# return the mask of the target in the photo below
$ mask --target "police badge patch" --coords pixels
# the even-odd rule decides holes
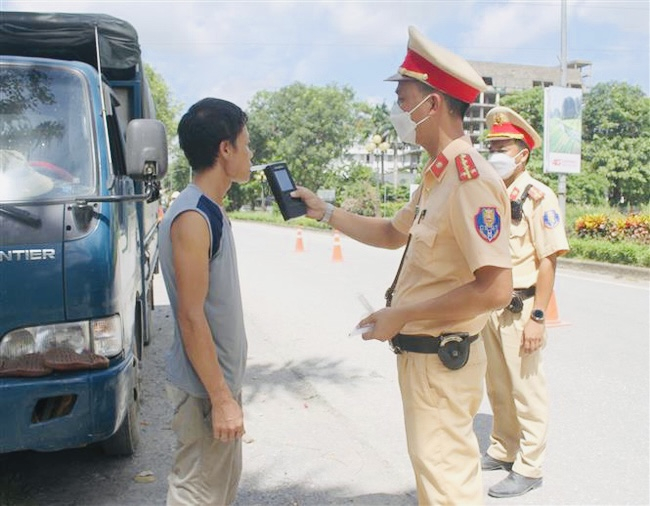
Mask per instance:
[[[481,207],[474,218],[476,229],[481,238],[488,242],[492,242],[499,236],[501,229],[501,219],[495,207]]]
[[[558,215],[557,211],[552,209],[545,212],[543,216],[543,220],[545,228],[555,228],[559,224],[560,220],[559,213]]]

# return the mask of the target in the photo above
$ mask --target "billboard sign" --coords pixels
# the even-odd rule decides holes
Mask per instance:
[[[544,173],[579,173],[581,162],[582,101],[582,89],[551,86],[544,89]]]

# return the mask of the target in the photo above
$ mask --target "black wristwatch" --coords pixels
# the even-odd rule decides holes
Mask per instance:
[[[543,310],[539,309],[534,309],[531,313],[531,319],[536,322],[540,323],[544,323],[545,319],[545,315]]]

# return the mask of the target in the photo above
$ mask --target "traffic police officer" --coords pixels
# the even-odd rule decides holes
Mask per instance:
[[[485,87],[483,80],[464,59],[433,43],[411,26],[406,56],[396,75],[387,80],[397,81],[397,101],[391,113],[391,121],[402,141],[421,145],[431,157],[422,174],[422,182],[410,201],[392,219],[354,215],[324,202],[307,189],[300,188],[292,194],[305,200],[310,217],[329,223],[338,230],[366,244],[393,249],[407,245],[394,282],[387,296],[388,307],[374,313],[358,324],[371,327],[363,333],[363,338],[389,341],[397,355],[398,374],[403,403],[408,449],[415,475],[419,504],[480,504],[483,496],[478,442],[473,431],[473,419],[482,401],[486,359],[483,344],[477,335],[485,324],[490,311],[508,304],[512,288],[511,263],[506,232],[510,226],[510,206],[503,182],[495,171],[475,149],[463,129],[463,117],[469,105]]]
[[[521,495],[540,486],[542,482],[542,463],[546,446],[548,415],[548,398],[541,351],[546,341],[545,318],[544,312],[552,295],[557,257],[569,250],[557,198],[551,189],[535,179],[525,170],[531,151],[541,145],[540,136],[518,113],[506,107],[495,107],[487,114],[486,121],[489,130],[490,154],[488,160],[505,181],[512,208],[512,224],[510,230],[510,247],[513,263],[513,297],[508,307],[492,313],[482,333],[488,359],[486,379],[488,395],[494,415],[490,446],[482,459],[482,470],[504,469],[510,472],[506,478],[489,489],[488,494],[495,497],[511,497]]]

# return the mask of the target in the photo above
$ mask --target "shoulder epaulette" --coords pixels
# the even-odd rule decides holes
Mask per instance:
[[[536,202],[542,200],[544,197],[544,192],[532,185],[528,192],[529,197]]]
[[[455,159],[455,163],[458,171],[458,176],[461,181],[466,181],[478,178],[479,173],[473,160],[470,154],[459,154]]]

